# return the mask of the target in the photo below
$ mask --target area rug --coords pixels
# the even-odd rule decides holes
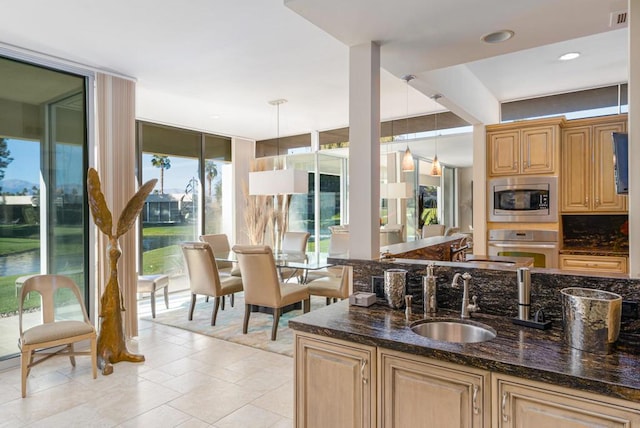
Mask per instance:
[[[243,293],[236,293],[234,307],[230,306],[228,298],[226,302],[225,310],[219,310],[215,326],[210,325],[213,306],[213,298],[206,303],[204,297],[198,298],[192,322],[188,320],[189,300],[187,299],[174,303],[170,309],[166,309],[159,303],[155,320],[149,315],[142,316],[143,319],[236,343],[264,350],[289,356],[293,356],[293,332],[288,326],[288,320],[303,314],[302,309],[291,311],[282,315],[279,321],[276,341],[271,341],[272,315],[257,312],[251,313],[247,335],[242,334],[242,328],[244,313],[244,304]],[[311,310],[318,309],[325,306],[325,297],[311,297]]]

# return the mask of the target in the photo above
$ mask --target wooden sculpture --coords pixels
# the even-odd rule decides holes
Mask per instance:
[[[88,172],[87,184],[90,209],[96,226],[109,238],[108,250],[110,270],[108,282],[102,295],[100,313],[101,324],[98,337],[97,350],[99,362],[103,375],[110,375],[113,371],[113,364],[121,361],[138,362],[144,361],[144,356],[130,353],[126,347],[121,311],[125,310],[120,289],[118,282],[117,263],[121,255],[118,239],[132,227],[148,196],[155,186],[157,179],[148,180],[129,201],[119,217],[115,233],[112,233],[112,215],[107,205],[101,189],[100,179],[96,170],[91,167]]]

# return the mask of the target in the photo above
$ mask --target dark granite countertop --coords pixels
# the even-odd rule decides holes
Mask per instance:
[[[434,237],[423,238],[412,241],[397,243],[381,247],[381,253],[385,253],[387,252],[392,255],[404,253],[427,247],[432,246],[451,243],[461,240],[460,236],[432,236]]]
[[[564,344],[562,326],[555,325],[552,329],[544,331],[514,325],[510,318],[474,313],[471,320],[488,324],[497,331],[497,338],[486,342],[467,344],[450,343],[428,339],[413,333],[409,328],[409,324],[422,318],[416,306],[409,322],[405,319],[404,310],[393,310],[382,304],[375,304],[368,308],[352,306],[345,300],[289,320],[291,329],[372,346],[377,346],[495,372],[521,377],[640,403],[640,344],[624,337],[619,340],[615,351],[608,355],[593,354],[571,348]],[[448,310],[440,310],[437,317],[458,317],[459,313]]]
[[[573,255],[581,255],[604,256],[629,256],[629,251],[628,247],[623,249],[618,249],[603,247],[570,247],[564,246],[559,252],[560,254]]]

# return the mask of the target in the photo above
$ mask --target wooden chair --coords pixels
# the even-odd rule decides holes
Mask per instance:
[[[96,331],[89,319],[78,286],[69,278],[62,275],[35,275],[25,280],[20,290],[19,307],[19,330],[20,334],[19,345],[21,352],[21,379],[22,397],[26,397],[26,381],[32,367],[56,355],[69,356],[72,366],[76,366],[75,355],[90,355],[91,359],[93,379],[97,377],[97,364]],[[55,291],[68,289],[77,301],[82,313],[83,320],[63,319],[55,309]],[[27,329],[23,329],[23,306],[26,296],[31,292],[36,292],[41,295],[42,307],[42,323]],[[74,343],[89,340],[90,344],[90,351],[74,351]],[[36,357],[35,350],[47,350],[38,352]]]
[[[191,295],[191,300],[188,319],[192,321],[196,300],[198,294],[208,296],[214,297],[214,307],[211,322],[214,327],[221,300],[226,296],[243,290],[243,282],[242,278],[234,276],[221,277],[219,274],[213,252],[209,244],[205,242],[185,242],[181,246],[187,268],[189,279]]]
[[[273,309],[273,322],[271,340],[276,340],[278,323],[283,307],[303,301],[303,312],[308,312],[310,308],[310,295],[307,287],[303,285],[291,284],[280,282],[272,251],[269,246],[255,245],[234,245],[233,250],[237,255],[244,284],[245,311],[243,327],[243,334],[247,333],[249,320],[251,312],[251,306],[256,305]]]

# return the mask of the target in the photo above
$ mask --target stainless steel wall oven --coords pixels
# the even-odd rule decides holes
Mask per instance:
[[[532,257],[534,260],[534,267],[557,268],[559,248],[558,239],[558,232],[550,230],[489,230],[488,251],[490,256],[525,257]]]

